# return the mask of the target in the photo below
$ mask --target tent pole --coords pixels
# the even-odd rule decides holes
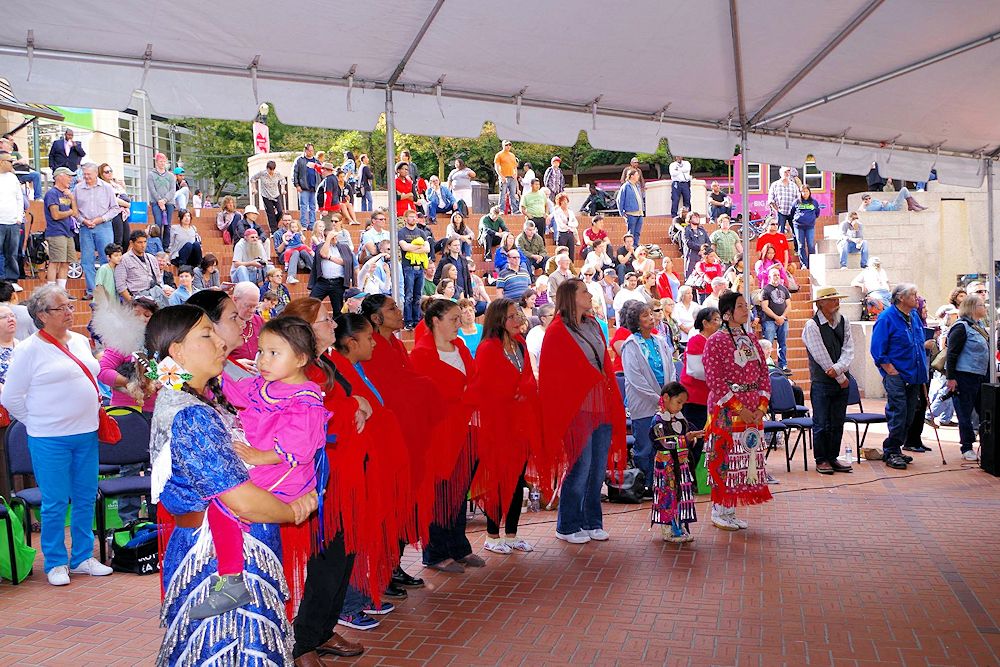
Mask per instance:
[[[748,188],[748,176],[747,130],[745,125],[741,132],[741,157],[740,170],[741,208],[743,215],[743,223],[741,227],[744,265],[743,278],[743,294],[749,306],[751,302],[751,287],[750,278],[752,265],[750,255],[750,218]]]
[[[395,182],[395,174],[394,115],[392,93],[392,87],[385,88],[386,148],[387,207],[389,225],[390,247],[390,273],[392,284],[392,295],[398,306],[402,307],[402,296],[399,292],[401,266],[400,251],[398,240],[398,228],[395,201],[396,197]]]
[[[987,310],[989,320],[990,342],[989,340],[990,350],[989,379],[991,383],[997,382],[997,365],[996,360],[997,348],[996,329],[997,321],[996,264],[995,260],[994,203],[994,169],[992,157],[985,157],[987,203],[988,241],[988,264],[986,273],[987,277],[988,301],[990,306]]]

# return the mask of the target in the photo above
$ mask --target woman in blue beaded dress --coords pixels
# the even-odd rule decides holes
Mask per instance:
[[[186,305],[165,308],[154,315],[146,330],[146,347],[153,355],[161,385],[153,417],[151,443],[153,500],[173,516],[174,530],[160,534],[167,542],[161,565],[164,594],[160,619],[166,630],[157,665],[291,665],[291,630],[285,612],[287,589],[282,569],[279,523],[302,523],[317,507],[315,492],[286,504],[250,482],[245,465],[233,452],[234,412],[222,395],[217,380],[226,358],[226,344],[216,335],[212,322],[200,308]],[[189,610],[208,595],[211,576],[216,570],[215,555],[204,515],[210,502],[217,502],[248,526],[244,536],[245,579],[253,601],[221,615],[192,621]]]

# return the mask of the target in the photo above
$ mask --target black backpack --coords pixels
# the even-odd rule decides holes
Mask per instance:
[[[115,571],[142,575],[153,574],[159,572],[158,547],[158,525],[147,521],[135,521],[114,531],[111,536],[111,550],[112,554],[111,565]]]
[[[616,471],[608,471],[606,477],[606,483],[608,490],[608,501],[612,503],[629,504],[641,504],[646,485],[644,474],[639,468],[627,468],[620,479]]]

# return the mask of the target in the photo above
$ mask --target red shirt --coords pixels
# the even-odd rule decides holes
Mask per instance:
[[[759,256],[762,251],[764,246],[769,243],[774,246],[776,253],[774,257],[784,265],[787,265],[789,260],[789,246],[787,237],[779,232],[766,233],[757,238],[756,249]]]
[[[722,263],[717,263],[713,264],[702,261],[697,264],[697,268],[706,276],[706,281],[703,287],[699,288],[699,292],[703,294],[708,294],[712,292],[711,281],[717,277],[723,277],[725,269]]]
[[[700,332],[693,332],[687,344],[684,365],[681,374],[680,382],[687,389],[689,402],[699,405],[707,405],[708,395],[708,387],[705,380],[696,378],[688,374],[688,365],[690,357],[694,356],[700,359],[704,352],[707,340]]]
[[[400,199],[400,195],[409,194],[414,194],[414,184],[412,179],[408,177],[404,178],[397,177],[395,181],[396,197],[397,195],[396,208],[397,216],[402,218],[408,210],[416,210],[415,201]]]

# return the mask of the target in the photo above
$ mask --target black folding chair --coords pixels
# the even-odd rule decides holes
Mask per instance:
[[[19,491],[12,491],[15,487],[15,478],[21,476],[23,484],[34,483],[33,468],[28,445],[26,426],[22,423],[14,420],[8,428],[5,435],[6,471],[9,486],[12,490],[10,502],[11,509],[20,506],[23,510],[25,539],[28,546],[31,546],[31,527],[32,523],[31,510],[41,508],[41,491],[37,486],[27,487]]]
[[[786,458],[786,467],[789,473],[791,469],[791,462],[801,442],[802,445],[804,470],[808,471],[808,450],[811,446],[811,441],[813,422],[811,416],[800,416],[778,419],[778,415],[789,413],[799,413],[803,407],[796,404],[790,381],[781,374],[772,374],[770,378],[771,394],[769,409],[772,422],[780,423],[786,430],[785,444]],[[789,443],[792,430],[796,433],[794,445],[789,450]],[[765,423],[765,433],[769,432]]]
[[[121,466],[135,464],[150,464],[150,420],[139,411],[132,408],[114,408],[112,416],[118,424],[122,434],[121,440],[116,444],[99,443],[99,462],[106,465]],[[105,501],[111,498],[132,497],[146,497],[149,503],[151,498],[151,479],[149,475],[137,476],[115,477],[99,481],[95,510],[101,562],[105,562],[107,555]]]
[[[884,413],[875,413],[865,412],[857,383],[853,376],[848,375],[849,385],[848,390],[848,406],[854,405],[858,406],[858,412],[854,413],[847,412],[845,422],[854,424],[856,433],[856,450],[857,462],[861,463],[861,450],[871,424],[888,423]],[[863,436],[860,429],[861,424],[865,426]],[[917,418],[923,418],[919,414]]]

